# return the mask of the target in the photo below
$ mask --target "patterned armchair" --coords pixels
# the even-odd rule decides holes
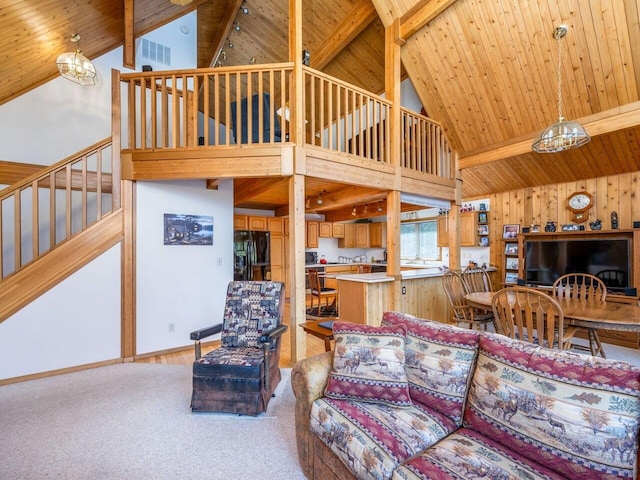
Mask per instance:
[[[233,281],[228,284],[223,323],[192,332],[189,337],[195,341],[196,360],[193,365],[193,390],[191,404],[192,411],[223,412],[256,415],[266,410],[269,400],[281,379],[279,365],[280,337],[288,329],[282,322],[284,299],[284,283],[272,281]],[[221,346],[201,357],[200,340],[221,332]]]

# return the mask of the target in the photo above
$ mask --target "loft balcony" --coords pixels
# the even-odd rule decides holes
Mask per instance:
[[[336,171],[343,183],[428,196],[449,200],[455,199],[455,156],[440,125],[426,117],[412,112],[377,95],[353,86],[306,66],[296,66],[292,63],[220,68],[123,74],[114,70],[114,145],[121,137],[123,178],[129,180],[252,178],[261,177],[285,177],[298,174],[336,182]]]

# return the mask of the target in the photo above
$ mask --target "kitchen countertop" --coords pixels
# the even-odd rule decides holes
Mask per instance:
[[[393,281],[393,277],[387,276],[385,272],[378,272],[380,273],[358,274],[336,274],[335,278],[339,280],[366,283],[372,283],[389,282]],[[410,279],[442,276],[446,271],[436,267],[431,267],[429,268],[419,268],[411,270],[405,270],[401,272],[401,279]]]
[[[305,268],[317,268],[326,267],[357,266],[361,265],[382,266],[386,267],[386,263],[368,262],[364,262],[342,263],[329,263],[324,264],[316,263],[318,264],[305,264]]]

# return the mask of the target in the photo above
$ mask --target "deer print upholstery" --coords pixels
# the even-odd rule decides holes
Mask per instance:
[[[494,333],[464,329],[396,312],[386,312],[382,320],[382,328],[405,325],[405,367],[411,402],[408,407],[353,399],[335,399],[326,395],[327,384],[336,364],[335,354],[330,352],[297,362],[291,374],[296,403],[296,431],[299,462],[308,479],[381,479],[404,480],[427,479],[574,479],[605,480],[638,478],[638,435],[640,416],[640,368],[622,362],[547,348]],[[370,361],[362,356],[337,363],[349,366],[349,375],[356,374]]]

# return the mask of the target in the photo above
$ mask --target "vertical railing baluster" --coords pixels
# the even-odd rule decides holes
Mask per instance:
[[[21,250],[22,250],[21,246],[21,202],[20,198],[22,189],[18,189],[14,194],[14,223],[15,227],[14,238],[15,245],[14,246],[14,271],[20,270],[21,265],[21,259],[22,255]]]
[[[32,259],[35,260],[39,255],[39,221],[40,217],[39,210],[39,200],[38,181],[37,179],[32,182],[31,188],[32,190]]]

